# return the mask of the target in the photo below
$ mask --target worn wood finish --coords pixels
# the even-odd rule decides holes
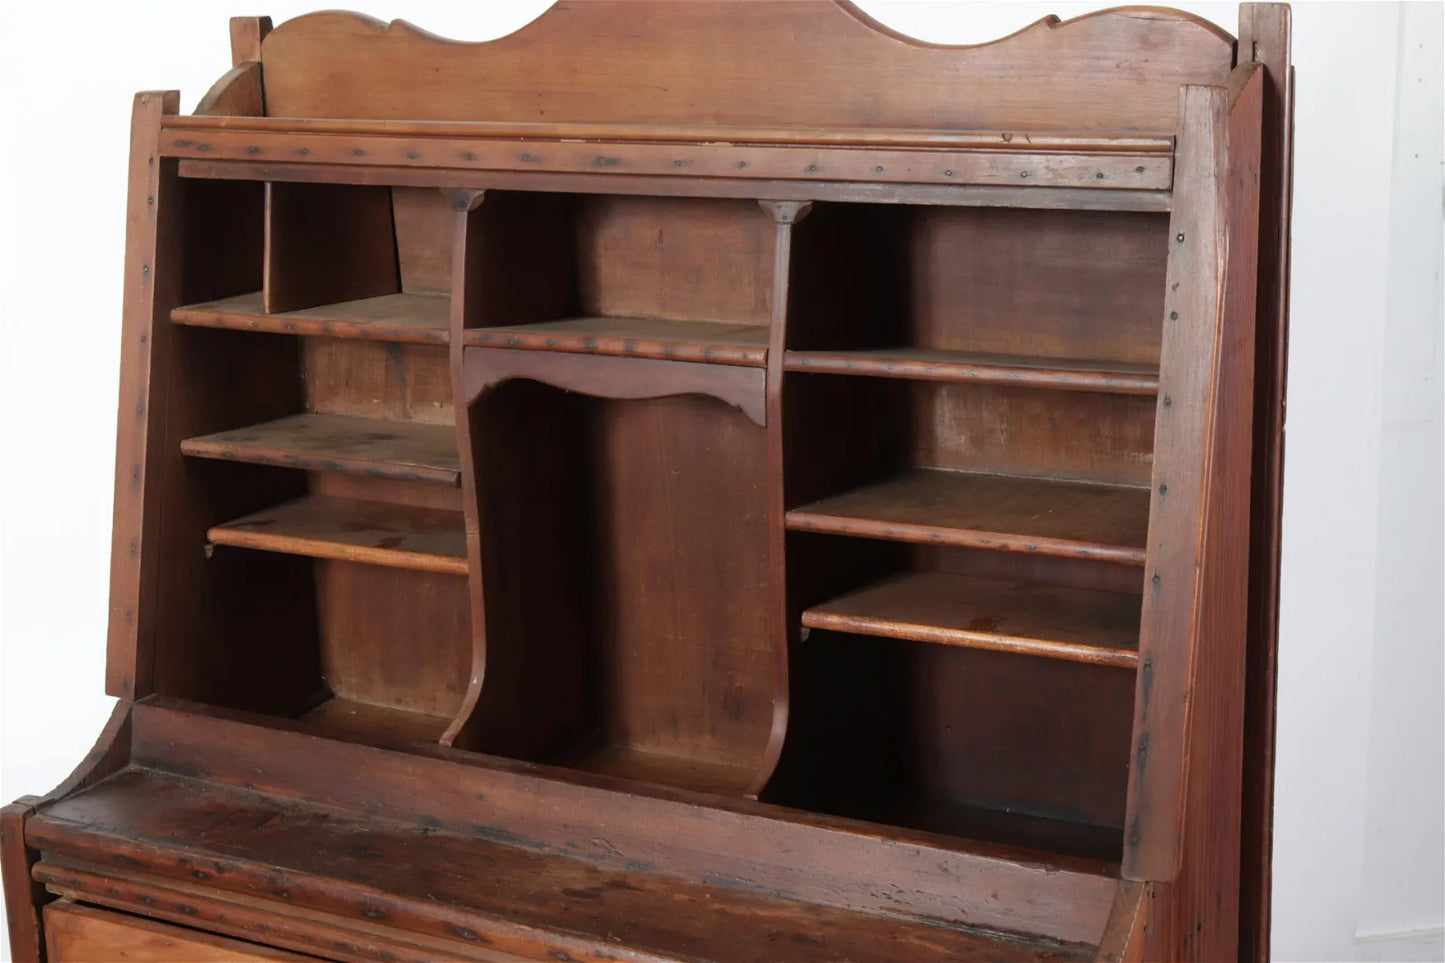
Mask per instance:
[[[346,698],[334,697],[327,699],[297,718],[308,730],[328,737],[359,741],[370,745],[401,746],[416,742],[437,743],[452,717],[378,705]]]
[[[307,761],[308,736],[278,729],[286,723],[174,704],[139,705],[136,762],[224,783],[405,820],[434,820],[441,827],[615,865],[645,867],[662,874],[721,879],[792,899],[887,915],[958,920],[982,927],[1039,933],[1066,941],[1095,943],[1102,931],[1117,882],[1108,863],[1003,846],[917,834],[738,799],[706,797],[439,748],[430,757],[371,753],[357,746],[328,746],[333,763],[320,775]],[[478,793],[487,797],[485,812],[476,809]],[[870,874],[859,876],[858,865],[870,865]],[[610,791],[626,785],[625,796]]]
[[[219,328],[311,336],[364,339],[402,343],[445,344],[448,339],[447,322],[449,307],[446,297],[397,293],[285,312],[269,313],[264,309],[261,291],[256,291],[204,303],[182,306],[172,311],[171,319],[174,323]]]
[[[1131,781],[1131,824],[1167,839],[1171,827],[1177,836],[1179,869],[1151,907],[1145,955],[1166,952],[1183,959],[1208,960],[1240,954],[1239,915],[1236,908],[1240,898],[1244,693],[1248,623],[1250,478],[1238,467],[1250,461],[1253,406],[1238,402],[1252,392],[1257,292],[1259,175],[1263,70],[1251,63],[1242,67],[1228,92],[1185,90],[1181,109],[1209,110],[1217,136],[1209,156],[1213,190],[1200,190],[1209,200],[1204,247],[1225,258],[1222,285],[1212,290],[1201,304],[1214,319],[1214,382],[1208,406],[1212,435],[1205,472],[1206,501],[1200,523],[1197,592],[1191,631],[1197,641],[1184,683],[1187,709],[1183,730],[1162,738],[1163,753],[1152,758],[1178,802],[1173,821],[1150,821],[1155,812],[1138,798],[1138,781]],[[1168,699],[1175,680],[1160,672],[1154,680],[1156,703],[1138,702],[1144,713]],[[1136,721],[1136,729],[1151,741],[1168,712]],[[1163,641],[1141,637],[1141,656],[1150,642],[1162,657]],[[1176,764],[1170,752],[1176,739],[1183,757]],[[1152,856],[1152,847],[1140,847],[1141,856]],[[1141,858],[1135,869],[1148,868],[1148,860]],[[1205,103],[1190,106],[1190,96]]]
[[[185,440],[180,447],[184,454],[195,457],[295,468],[361,473],[382,478],[439,482],[456,486],[460,469],[450,428],[438,425],[331,414],[298,414],[265,423]]]
[[[135,768],[61,804],[29,827],[29,841],[42,851],[93,865],[98,851],[111,850],[126,856],[125,865],[159,877],[195,878],[192,868],[204,864],[215,887],[276,893],[278,882],[289,905],[330,913],[380,912],[399,930],[474,942],[519,954],[566,953],[579,959],[766,961],[784,952],[793,960],[889,960],[900,950],[915,960],[956,959],[982,953],[1001,961],[1087,959],[1082,947],[1008,942],[960,929],[810,907],[756,893],[676,880],[435,830],[427,832],[389,820],[334,813],[257,794]],[[331,854],[364,849],[349,861],[346,877],[338,878]],[[170,844],[166,826],[186,826],[189,844]],[[485,890],[467,884],[476,877],[490,880]]]
[[[32,878],[32,869],[38,855],[24,843],[24,824],[37,807],[103,780],[126,765],[131,755],[131,702],[119,701],[92,749],[70,775],[44,797],[26,796],[0,809],[0,881],[3,885],[9,947],[15,963],[42,963],[44,944],[41,910],[51,897]]]
[[[1170,187],[1173,161],[1168,153],[1126,153],[1108,149],[1099,152],[1041,153],[1023,150],[838,148],[811,146],[733,145],[715,142],[658,144],[667,134],[662,131],[640,143],[604,139],[581,141],[561,130],[541,146],[533,139],[490,139],[485,130],[458,137],[437,136],[435,131],[330,132],[306,129],[303,149],[294,131],[263,127],[251,130],[190,124],[165,130],[162,143],[166,156],[193,159],[249,160],[265,157],[286,161],[300,155],[328,164],[377,164],[425,169],[444,167],[471,171],[516,170],[567,174],[588,171],[612,175],[678,176],[754,176],[773,179],[854,181],[870,179],[883,183],[986,186],[1039,185],[1058,188],[1162,191]],[[219,98],[240,82],[253,65],[245,65],[213,92]]]
[[[1190,735],[1200,656],[1195,650],[1205,612],[1206,519],[1227,502],[1238,511],[1234,524],[1247,532],[1247,509],[1229,503],[1230,483],[1216,492],[1211,472],[1230,454],[1214,455],[1242,417],[1247,426],[1250,412],[1227,392],[1239,357],[1231,352],[1241,325],[1253,335],[1252,301],[1239,303],[1237,274],[1218,281],[1209,267],[1228,255],[1227,267],[1240,265],[1241,249],[1256,252],[1257,222],[1248,219],[1247,206],[1232,218],[1230,204],[1241,189],[1230,184],[1229,91],[1212,87],[1181,91],[1181,113],[1189,133],[1181,139],[1181,190],[1192,198],[1190,205],[1177,205],[1171,220],[1170,285],[1166,317],[1151,502],[1150,561],[1147,566],[1140,648],[1141,664],[1135,714],[1136,748],[1130,774],[1131,816],[1124,871],[1131,879],[1172,881],[1180,866]],[[1258,100],[1257,68],[1249,64],[1240,71],[1256,71],[1248,86]],[[1256,133],[1249,189],[1257,190],[1251,177],[1258,165]],[[1226,648],[1236,640],[1211,638],[1211,647]],[[1213,739],[1230,739],[1228,730],[1210,734]],[[1236,479],[1241,476],[1237,463],[1229,463]],[[1240,601],[1220,597],[1219,606]],[[1245,164],[1243,143],[1238,163]],[[1252,267],[1247,283],[1255,284]]]
[[[391,191],[380,187],[341,185],[305,185],[269,181],[266,186],[266,229],[263,298],[265,312],[272,314],[398,293],[400,284]]]
[[[467,686],[471,665],[470,629],[464,581],[453,574],[381,567],[349,561],[317,560],[315,567],[321,673],[328,690],[344,699],[449,718],[457,711]],[[397,607],[394,598],[410,599],[412,607]]]
[[[1158,389],[1157,369],[1142,365],[971,354],[967,352],[918,347],[839,350],[835,351],[789,351],[784,362],[789,371],[954,382],[963,382],[1113,393],[1153,395]]]
[[[937,573],[909,573],[881,581],[804,611],[801,622],[810,628],[1018,653],[1128,668],[1137,666],[1139,598],[1131,595],[1033,585]]]
[[[1148,492],[1141,489],[930,469],[919,469],[790,510],[787,517],[789,529],[867,537],[1143,564]]]
[[[416,934],[400,934],[383,923],[342,918],[278,904],[276,900],[218,891],[187,881],[163,880],[112,867],[81,869],[72,864],[50,861],[37,865],[36,876],[50,892],[69,898],[190,927],[204,927],[211,932],[268,944],[343,963],[429,963],[440,960],[474,960],[483,963],[520,963],[521,957]]]
[[[509,347],[525,349],[739,365],[765,367],[769,328],[762,325],[727,322],[667,321],[643,318],[577,318],[519,326],[484,327],[469,330],[465,337],[465,344],[482,347]]]
[[[737,408],[759,427],[766,424],[765,374],[756,368],[727,365],[698,364],[641,357],[610,357],[586,358],[571,354],[478,348],[465,353],[463,386],[467,399],[473,403],[502,382],[519,379],[531,380],[572,391],[619,399],[648,399],[690,394],[709,396]]]
[[[48,962],[53,963],[86,963],[101,959],[148,961],[152,963],[212,963],[305,961],[307,957],[266,947],[63,900],[47,905],[44,912]]]
[[[1095,957],[1095,963],[1145,963],[1144,942],[1148,905],[1154,897],[1154,889],[1152,885],[1124,879],[1120,884],[1105,932]]]
[[[872,127],[972,130],[1104,130],[1167,131],[1175,128],[1179,84],[1219,82],[1231,65],[1232,39],[1222,30],[1178,11],[1153,9],[1145,17],[1110,11],[1063,22],[1050,17],[993,44],[953,48],[921,43],[894,33],[849,5],[830,3],[753,3],[739,9],[717,1],[647,8],[605,2],[555,5],[546,17],[508,36],[481,45],[441,41],[400,22],[391,25],[355,15],[317,14],[289,21],[268,36],[263,46],[270,115],[283,117],[573,122],[826,128]],[[1150,51],[1120,68],[1118,50]]]
[[[458,575],[467,574],[463,520],[460,512],[411,507],[383,502],[356,501],[311,495],[210,528],[206,536],[212,544]]]
[[[1057,187],[893,184],[672,176],[666,182],[669,197],[719,197],[789,201],[800,200],[860,203],[1019,208],[1024,209],[1168,212],[1172,196],[1171,191],[1112,191]],[[529,191],[560,191],[595,194],[648,195],[657,193],[658,178],[638,175],[612,174],[602,179],[592,174],[552,174],[523,171],[480,171],[446,168],[361,167],[348,165],[183,158],[178,161],[181,176],[201,179],[282,180],[291,182],[421,186],[454,189]]]
[[[173,273],[163,272],[158,279],[167,286],[157,291],[155,269],[163,247],[171,258],[177,253],[173,214],[163,221],[160,216],[179,201],[177,184],[163,175],[164,167],[154,150],[162,117],[180,109],[178,91],[137,93],[132,112],[121,348],[122,379],[118,407],[117,448],[112,535],[109,626],[107,642],[106,693],[128,699],[151,692],[155,585],[159,561],[154,548],[159,536],[159,503],[146,498],[147,487],[160,488],[159,430],[153,412],[164,410],[164,378],[152,382],[152,364],[167,362],[165,332],[156,330],[174,290]]]
[[[211,116],[261,116],[265,110],[260,62],[250,61],[236,65],[215,83],[197,105],[196,114]]]
[[[1278,638],[1279,583],[1289,302],[1290,215],[1292,196],[1293,113],[1293,69],[1291,65],[1291,16],[1288,4],[1270,3],[1241,5],[1238,48],[1265,69],[1261,114],[1258,295],[1256,307],[1254,435],[1252,469],[1249,629],[1245,689],[1245,744],[1241,895],[1241,951],[1260,963],[1269,955],[1276,671]]]
[[[304,382],[306,410],[320,414],[352,416],[411,424],[450,425],[454,415],[447,371],[448,353],[439,346],[415,344],[383,344],[376,341],[347,341],[325,337],[300,339],[302,377]]]
[[[31,868],[38,856],[26,846],[24,838],[24,823],[34,813],[33,796],[0,808],[0,856],[3,860],[2,870],[9,949],[15,963],[39,963],[43,958],[44,933],[40,909],[45,902],[43,889],[31,879]]]
[[[235,129],[325,133],[403,133],[414,136],[449,136],[490,139],[602,141],[683,143],[705,141],[721,144],[805,144],[818,147],[869,147],[981,149],[1007,152],[1020,150],[1063,153],[1139,152],[1171,155],[1174,145],[1173,133],[1070,132],[1061,130],[1021,132],[918,128],[833,127],[828,128],[708,126],[704,124],[676,125],[545,122],[449,121],[423,121],[270,117],[251,122],[201,120],[192,115],[179,115],[166,123],[166,129]]]
[[[338,960],[1223,959],[1265,952],[1289,148],[1288,11],[1246,7],[1240,41],[1175,10],[1129,9],[1037,24],[988,45],[940,47],[893,34],[841,2],[560,3],[540,21],[496,42],[456,43],[349,14],[232,21],[232,67],[189,118],[175,116],[175,94],[141,95],[134,116],[108,687],[123,700],[94,754],[56,791],[3,814],[0,861],[22,958],[41,958],[40,907],[61,898],[52,937],[115,926],[135,952],[166,952],[168,938]]]
[[[273,28],[271,17],[261,16],[258,17],[231,17],[229,24],[229,31],[233,65],[238,66],[248,62],[260,61],[262,43]]]

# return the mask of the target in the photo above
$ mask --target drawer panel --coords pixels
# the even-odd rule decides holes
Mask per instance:
[[[47,905],[43,912],[49,963],[100,963],[104,961],[153,961],[157,963],[249,963],[253,961],[308,961],[314,958],[77,903],[62,899]]]

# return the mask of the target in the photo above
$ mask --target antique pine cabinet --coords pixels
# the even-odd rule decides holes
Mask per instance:
[[[507,38],[466,44],[348,13],[232,20],[233,66],[187,117],[174,91],[138,94],[132,131],[107,684],[119,705],[93,752],[61,787],[3,810],[3,875],[12,946],[17,960],[661,961],[1216,960],[1265,956],[1290,160],[1289,8],[1246,3],[1237,37],[1183,12],[1137,6],[1035,25],[979,47],[941,47],[897,35],[843,2],[564,2]]]

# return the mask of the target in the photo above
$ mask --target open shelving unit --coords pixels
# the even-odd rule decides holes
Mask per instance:
[[[1234,959],[1250,898],[1240,893],[1246,765],[1247,645],[1270,645],[1271,567],[1277,500],[1281,237],[1260,248],[1265,211],[1284,232],[1286,23],[1277,7],[1248,8],[1240,38],[1177,11],[1109,11],[967,47],[915,44],[839,2],[565,3],[515,35],[473,45],[345,13],[233,21],[235,66],[188,117],[172,93],[140,95],[134,125],[107,688],[121,708],[83,773],[6,823],[1,854],[33,921],[39,883],[88,912],[121,913],[328,959],[999,960]]]

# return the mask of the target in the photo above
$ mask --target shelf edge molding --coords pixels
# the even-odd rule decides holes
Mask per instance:
[[[508,348],[467,347],[463,361],[463,398],[470,405],[505,381],[522,379],[536,381],[561,389],[599,397],[623,399],[647,399],[687,394],[707,395],[737,408],[759,427],[766,427],[766,369],[760,368],[666,360],[527,351]]]

